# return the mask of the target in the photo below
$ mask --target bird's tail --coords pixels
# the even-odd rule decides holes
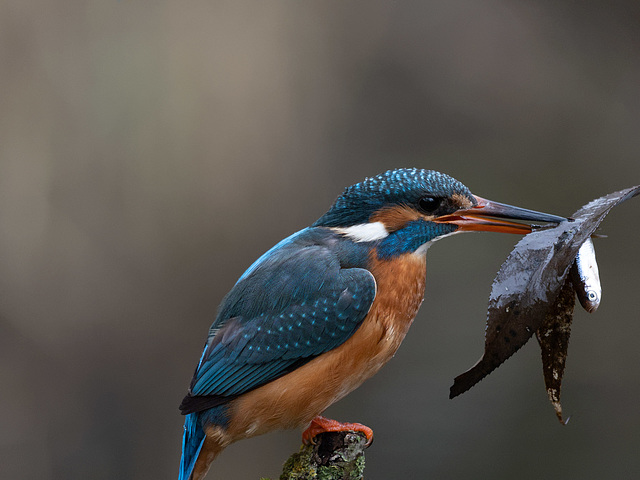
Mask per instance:
[[[182,456],[180,466],[179,480],[190,480],[194,469],[195,464],[206,439],[206,435],[200,423],[198,413],[192,413],[185,416],[185,420],[182,447]]]
[[[185,418],[184,431],[182,446],[182,455],[180,465],[179,480],[200,480],[205,476],[209,469],[211,463],[224,448],[220,443],[211,438],[207,437],[202,426],[201,412],[187,414]]]

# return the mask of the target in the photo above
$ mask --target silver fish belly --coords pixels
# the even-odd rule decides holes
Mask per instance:
[[[597,309],[600,303],[602,291],[596,259],[594,246],[590,237],[581,246],[570,271],[571,279],[580,303],[587,312],[592,313]]]

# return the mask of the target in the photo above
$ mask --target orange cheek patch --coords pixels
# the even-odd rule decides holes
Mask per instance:
[[[397,231],[402,228],[409,222],[421,219],[427,219],[431,218],[420,214],[417,210],[405,205],[399,205],[382,209],[369,219],[372,222],[378,221],[383,223],[389,232]]]

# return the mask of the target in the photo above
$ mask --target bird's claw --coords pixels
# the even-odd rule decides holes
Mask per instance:
[[[366,438],[366,442],[365,447],[369,447],[373,442],[373,433],[372,429],[364,425],[357,423],[344,423],[321,416],[316,416],[311,422],[308,428],[302,433],[302,441],[304,445],[316,445],[316,437],[323,432],[331,432],[352,431],[362,433]]]

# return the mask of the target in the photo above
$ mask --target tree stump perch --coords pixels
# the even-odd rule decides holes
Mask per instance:
[[[365,464],[364,450],[366,446],[366,437],[361,433],[347,431],[349,432],[324,432],[316,437],[316,445],[302,446],[299,452],[294,454],[285,462],[280,480],[362,480]]]

